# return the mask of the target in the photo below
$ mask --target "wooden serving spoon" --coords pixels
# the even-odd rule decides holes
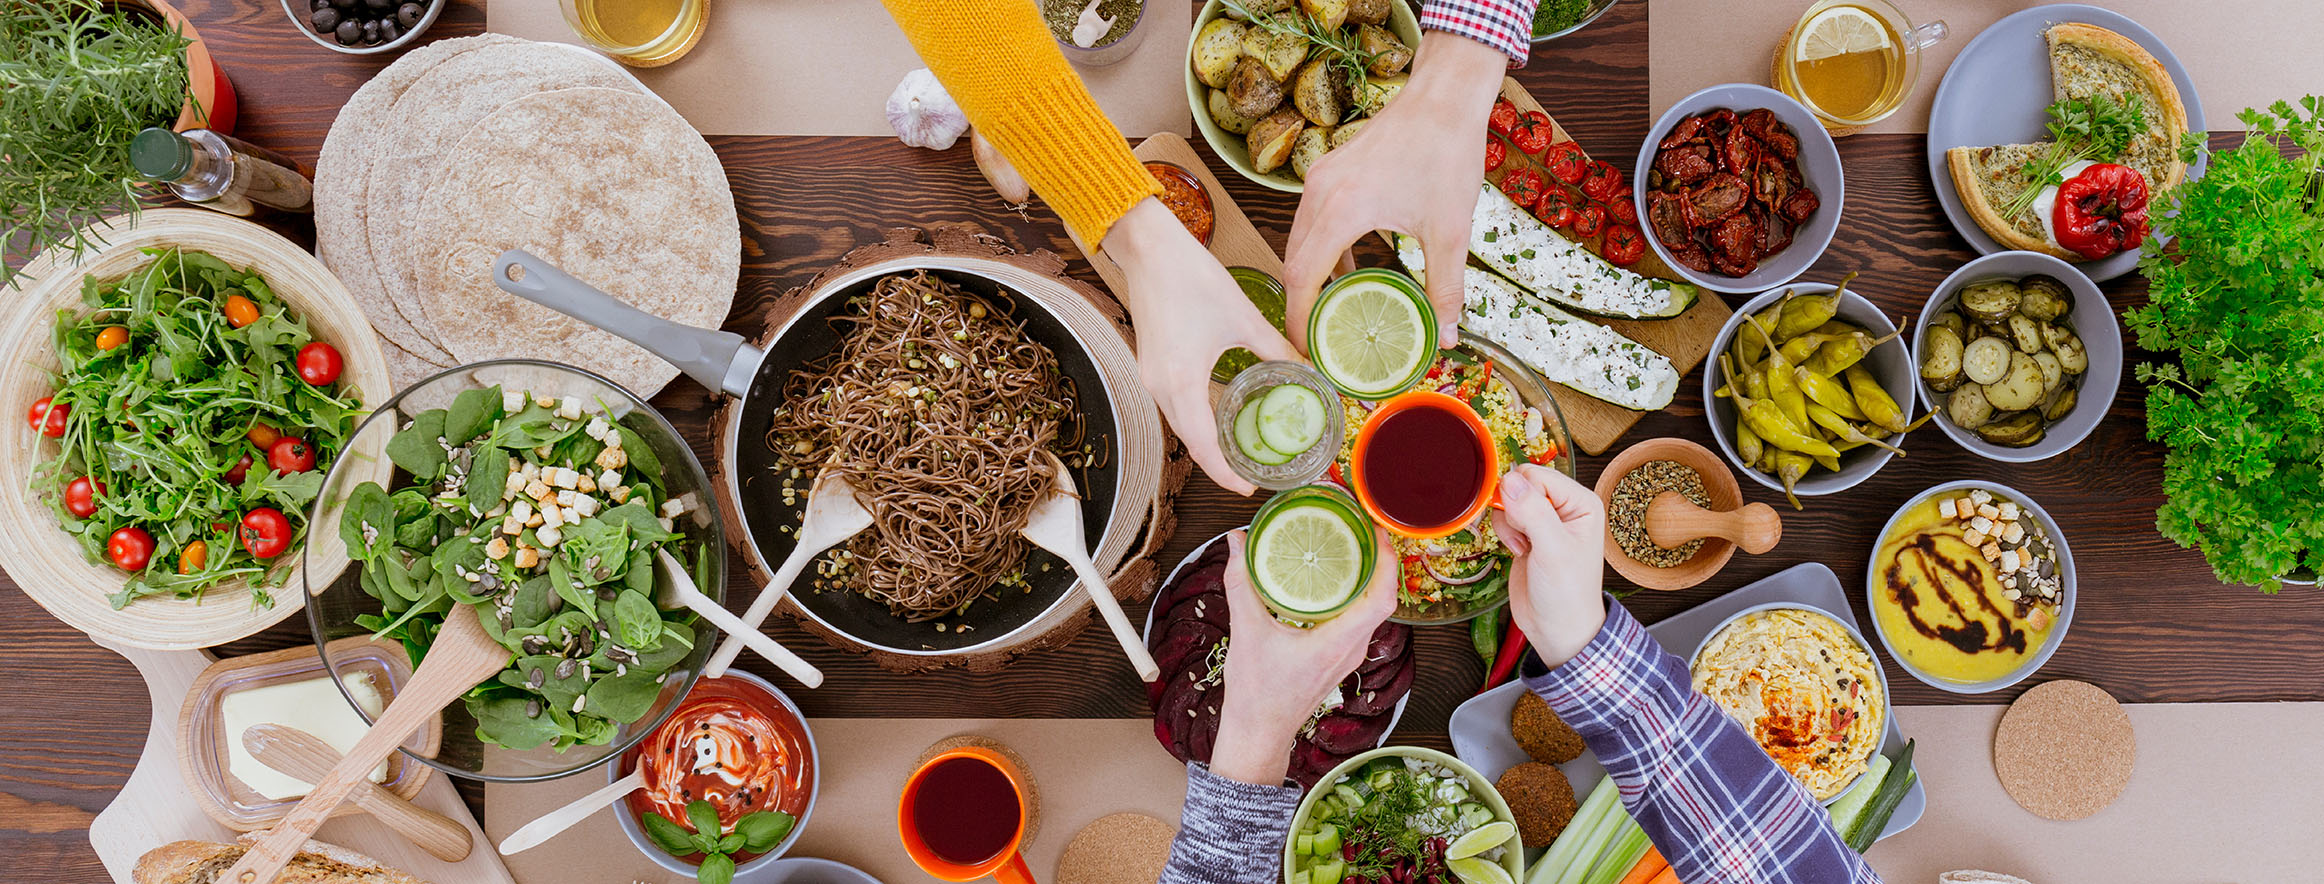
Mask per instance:
[[[641,769],[585,796],[544,814],[513,832],[499,844],[498,851],[504,856],[512,855],[538,845],[644,785],[644,773]]]
[[[1108,582],[1092,562],[1086,541],[1079,496],[1069,472],[1055,453],[1042,450],[1054,480],[1051,490],[1034,508],[1020,533],[1034,544],[1064,559],[1073,569],[1142,680],[1152,682],[1159,677],[1158,667],[1111,592]]]
[[[1782,529],[1780,515],[1766,503],[1752,503],[1733,510],[1717,512],[1698,507],[1677,491],[1664,491],[1650,502],[1643,523],[1650,540],[1665,549],[1676,548],[1694,539],[1707,537],[1728,540],[1750,555],[1762,554],[1772,549],[1780,539]]]
[[[358,781],[349,797],[360,809],[438,859],[455,863],[465,859],[474,845],[468,828],[446,816],[415,805],[381,785],[364,778]],[[257,761],[285,774],[312,782],[328,775],[341,757],[335,748],[310,733],[279,724],[263,723],[247,728],[239,738]]]
[[[486,634],[475,607],[457,604],[447,617],[421,663],[374,724],[315,784],[310,793],[230,868],[213,879],[224,884],[270,884],[314,832],[375,766],[429,719],[474,686],[506,668],[514,654]]]
[[[823,677],[819,670],[739,618],[699,591],[681,563],[663,549],[656,549],[658,561],[670,578],[658,603],[663,607],[683,606],[689,608],[766,658],[806,687],[813,688],[821,684]]]
[[[747,631],[755,633],[786,594],[806,565],[816,556],[868,528],[874,519],[858,498],[855,487],[845,477],[827,468],[819,472],[809,491],[806,507],[793,550],[740,619]],[[702,672],[705,678],[721,677],[741,652],[745,641],[739,632],[721,643]]]

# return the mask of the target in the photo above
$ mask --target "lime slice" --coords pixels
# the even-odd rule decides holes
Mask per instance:
[[[1268,520],[1256,528],[1250,543],[1249,558],[1256,588],[1275,606],[1291,614],[1327,614],[1344,606],[1360,588],[1363,568],[1363,539],[1340,514],[1326,504],[1295,504],[1273,512]]]
[[[1358,398],[1380,398],[1407,387],[1434,352],[1435,325],[1422,300],[1382,279],[1367,278],[1345,283],[1326,292],[1311,321],[1310,348],[1316,367],[1335,385]]]
[[[1473,857],[1457,859],[1448,859],[1447,866],[1463,884],[1515,884],[1514,879],[1506,869],[1500,865]]]
[[[1445,854],[1448,860],[1456,860],[1475,856],[1509,841],[1516,833],[1515,825],[1505,821],[1495,821],[1464,834],[1449,845]]]
[[[1887,50],[1891,45],[1888,27],[1867,11],[1854,5],[1840,5],[1824,10],[1804,25],[1794,48],[1794,62],[1808,62],[1850,54]]]

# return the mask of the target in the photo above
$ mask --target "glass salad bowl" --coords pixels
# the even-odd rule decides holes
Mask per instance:
[[[657,478],[666,498],[686,505],[671,521],[679,539],[661,547],[686,568],[697,588],[712,601],[723,603],[727,578],[723,531],[712,484],[689,444],[661,414],[627,390],[595,374],[566,365],[534,360],[495,360],[443,371],[399,393],[360,425],[323,483],[311,524],[318,526],[303,556],[309,596],[306,611],[312,635],[335,681],[359,663],[333,640],[363,634],[407,611],[450,608],[460,602],[448,595],[438,597],[423,581],[412,590],[421,600],[398,605],[393,614],[365,586],[365,564],[349,562],[349,543],[363,544],[362,528],[340,530],[353,497],[366,481],[380,481],[390,493],[410,483],[410,473],[394,464],[389,441],[426,412],[452,408],[460,392],[494,386],[544,396],[577,398],[587,412],[609,414],[613,425],[599,432],[619,432],[632,449],[641,441],[659,462]],[[646,704],[634,721],[561,728],[575,739],[551,739],[531,748],[515,749],[484,740],[467,698],[455,701],[442,712],[442,741],[433,755],[402,752],[453,776],[489,782],[525,782],[551,779],[583,771],[615,758],[651,733],[684,699],[722,635],[667,598],[671,573],[657,566],[652,578],[663,619],[689,628],[691,648],[683,641],[655,656],[682,653],[650,683],[638,685],[629,702]],[[538,696],[494,678],[469,693],[483,703],[515,697],[516,705],[485,706],[486,715],[526,714],[527,720],[574,721],[569,711],[524,706],[525,699]],[[516,630],[498,626],[487,616],[487,630],[516,650],[522,643]],[[552,598],[547,611],[573,614],[571,602]],[[657,645],[672,642],[677,633],[666,628]],[[506,420],[485,422],[487,433]],[[405,656],[416,655],[407,638]],[[611,679],[596,668],[600,684]]]

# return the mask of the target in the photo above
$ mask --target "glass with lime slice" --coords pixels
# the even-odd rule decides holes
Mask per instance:
[[[1400,393],[1417,383],[1435,355],[1438,330],[1433,308],[1421,287],[1406,275],[1382,268],[1366,268],[1341,276],[1324,288],[1308,317],[1309,354],[1320,372],[1348,396],[1375,401]]]
[[[1350,606],[1361,594],[1376,566],[1375,534],[1369,521],[1348,494],[1328,485],[1308,485],[1277,493],[1254,516],[1245,552],[1245,567],[1253,587],[1271,610],[1288,619],[1311,623],[1328,619]]]

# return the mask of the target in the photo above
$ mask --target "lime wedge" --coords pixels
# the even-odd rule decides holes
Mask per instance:
[[[1327,614],[1342,607],[1359,591],[1363,568],[1363,538],[1339,513],[1329,506],[1312,503],[1281,508],[1255,530],[1248,550],[1255,586],[1273,605],[1290,614]]]
[[[1794,50],[1794,61],[1806,62],[1865,52],[1883,51],[1891,47],[1888,27],[1865,9],[1851,5],[1838,5],[1820,12],[1803,27]]]
[[[1449,845],[1445,854],[1448,860],[1456,860],[1475,856],[1509,841],[1516,833],[1515,825],[1505,821],[1495,821],[1464,834]]]
[[[1514,879],[1506,869],[1500,865],[1473,857],[1457,859],[1448,859],[1447,866],[1463,884],[1515,884]]]
[[[1381,398],[1407,388],[1434,352],[1436,329],[1427,304],[1412,291],[1391,284],[1385,278],[1367,277],[1342,283],[1326,291],[1311,318],[1309,346],[1316,366],[1335,386],[1358,398]]]

